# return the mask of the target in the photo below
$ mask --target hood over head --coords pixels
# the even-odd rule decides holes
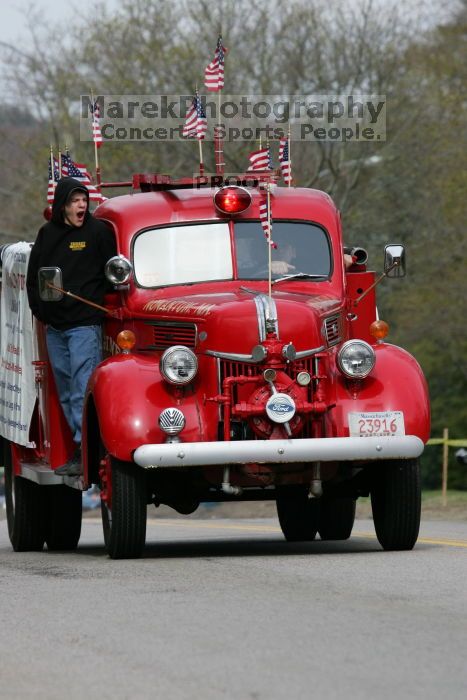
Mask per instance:
[[[64,224],[63,209],[71,194],[75,191],[80,191],[85,193],[88,201],[88,210],[86,211],[85,220],[89,215],[89,193],[86,187],[78,180],[71,177],[63,177],[58,182],[55,190],[54,199],[52,207],[52,216],[51,218],[54,223]]]

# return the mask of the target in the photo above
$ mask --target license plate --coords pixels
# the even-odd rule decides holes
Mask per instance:
[[[349,432],[351,437],[367,437],[396,436],[405,435],[404,415],[402,411],[388,411],[386,412],[351,412],[348,414],[349,424]]]

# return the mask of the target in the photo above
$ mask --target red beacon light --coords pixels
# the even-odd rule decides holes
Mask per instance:
[[[251,195],[245,188],[237,186],[225,186],[217,191],[214,197],[214,203],[217,209],[223,213],[230,214],[239,214],[246,210],[251,205]]]

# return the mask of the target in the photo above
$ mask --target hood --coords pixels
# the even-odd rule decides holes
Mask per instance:
[[[85,193],[88,200],[88,208],[89,206],[89,193],[86,187],[77,179],[70,177],[63,177],[58,182],[55,190],[54,199],[52,207],[52,216],[51,218],[54,223],[60,224],[64,224],[63,214],[62,210],[72,192],[77,190]],[[89,215],[89,209],[85,215],[85,221]]]
[[[176,336],[176,328],[195,324],[201,341],[199,349],[225,352],[250,353],[253,347],[266,338],[266,318],[270,315],[278,320],[274,327],[281,340],[285,342],[292,342],[298,351],[302,351],[321,346],[323,342],[323,321],[329,317],[342,316],[341,302],[332,295],[313,295],[282,292],[274,292],[273,297],[273,305],[270,313],[267,294],[252,294],[245,290],[238,289],[229,292],[205,294],[187,294],[163,299],[146,297],[144,302],[133,306],[132,311],[149,316],[153,323],[169,327]]]

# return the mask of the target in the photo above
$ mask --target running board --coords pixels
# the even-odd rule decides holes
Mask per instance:
[[[74,488],[81,491],[85,490],[84,485],[83,476],[78,476],[74,477],[68,476],[62,476],[56,475],[54,471],[47,464],[35,463],[27,463],[21,462],[21,476],[26,479],[43,486],[65,485],[69,487]]]

